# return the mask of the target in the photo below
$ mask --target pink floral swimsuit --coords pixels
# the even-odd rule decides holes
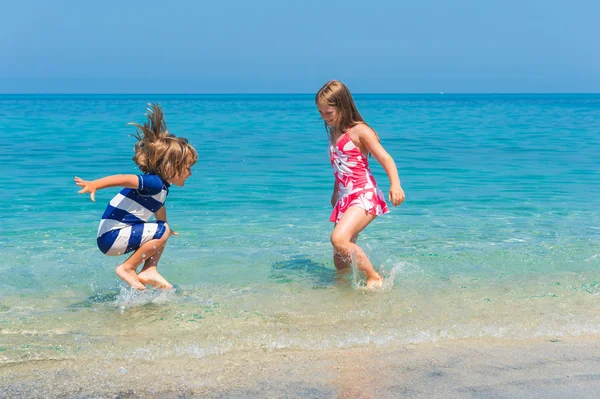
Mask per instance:
[[[363,155],[358,147],[355,146],[350,137],[347,130],[336,144],[329,147],[330,158],[338,190],[339,199],[334,208],[329,221],[338,223],[347,209],[353,206],[357,206],[374,215],[381,215],[389,212],[384,196],[381,190],[377,187],[376,182],[369,168],[368,158]]]

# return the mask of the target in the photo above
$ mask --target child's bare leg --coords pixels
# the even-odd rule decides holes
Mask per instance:
[[[132,288],[140,290],[144,290],[146,289],[145,285],[141,282],[137,276],[136,267],[128,263],[124,263],[120,265],[115,269],[116,274],[123,280],[129,284]]]
[[[144,244],[137,250],[122,264],[115,269],[116,274],[134,288],[142,290],[146,288],[143,282],[141,282],[136,272],[138,265],[153,256],[160,248],[164,246],[169,236],[170,231],[167,225],[165,225],[166,230],[161,238],[149,241]]]
[[[374,288],[379,287],[383,284],[383,279],[374,269],[370,261],[362,249],[351,240],[360,233],[376,216],[369,214],[359,207],[350,207],[344,214],[332,232],[331,239],[335,252],[342,260],[341,262],[345,262],[349,263],[353,258],[359,269],[365,273],[367,280],[367,288]]]
[[[153,287],[161,289],[165,289],[169,290],[173,288],[173,287],[163,276],[158,273],[157,269],[158,263],[163,252],[165,248],[165,244],[162,247],[158,248],[157,252],[146,261],[141,271],[138,275],[138,277],[143,284],[147,284]]]
[[[338,271],[342,272],[350,268],[351,258],[343,255],[342,253],[338,253],[334,247],[334,253],[333,258],[334,264]],[[355,234],[351,239],[351,243],[356,243],[359,234]]]

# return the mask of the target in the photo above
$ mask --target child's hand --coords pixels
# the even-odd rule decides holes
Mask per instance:
[[[180,234],[174,231],[174,230],[170,229],[170,236],[177,236]]]
[[[401,204],[405,199],[405,195],[403,189],[399,186],[393,185],[390,187],[389,194],[389,200],[392,202],[393,206],[397,206]]]
[[[78,192],[79,194],[90,193],[90,198],[94,203],[95,201],[95,193],[97,190],[97,188],[93,182],[85,181],[79,177],[75,177],[74,180],[77,185],[83,188]]]

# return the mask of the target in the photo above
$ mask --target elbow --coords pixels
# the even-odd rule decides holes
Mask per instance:
[[[386,153],[386,154],[383,155],[379,161],[380,162],[382,166],[394,166],[395,164],[394,160],[393,159],[390,155]]]

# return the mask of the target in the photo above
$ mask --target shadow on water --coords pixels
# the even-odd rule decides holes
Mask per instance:
[[[326,267],[322,264],[314,261],[302,255],[298,255],[286,260],[273,263],[271,272],[268,277],[279,283],[304,282],[310,282],[314,284],[314,288],[325,288],[335,285],[338,278],[338,274],[335,270]]]
[[[82,301],[71,304],[68,308],[73,309],[90,308],[96,305],[121,305],[125,304],[142,305],[149,305],[161,299],[171,300],[175,295],[182,296],[183,289],[176,285],[172,291],[162,291],[154,289],[150,287],[145,291],[141,292],[128,288],[123,285],[119,288],[109,289],[97,292]]]
[[[108,291],[98,292],[90,296],[83,301],[74,303],[67,307],[71,309],[84,308],[90,308],[97,304],[105,304],[114,303],[120,295],[120,290],[117,289],[113,289]]]

